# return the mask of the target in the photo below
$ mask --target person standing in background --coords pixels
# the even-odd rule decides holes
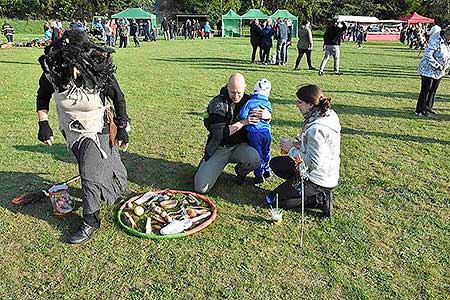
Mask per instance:
[[[258,48],[260,49],[259,53],[260,59],[262,62],[262,58],[261,41],[262,29],[259,23],[259,19],[255,19],[251,22],[250,27],[250,40],[252,48],[251,64],[255,64],[255,60],[256,52]]]
[[[434,105],[435,95],[441,80],[445,75],[447,70],[450,66],[450,25],[443,30],[433,35],[430,39],[428,46],[426,47],[424,55],[419,63],[418,74],[421,75],[421,88],[416,107],[415,114],[420,117],[426,116],[429,114],[437,114],[433,107]]]
[[[306,54],[307,63],[309,68],[309,70],[314,70],[316,69],[312,66],[311,57],[311,53],[313,46],[313,42],[312,33],[310,27],[310,22],[306,20],[301,23],[302,24],[301,28],[299,32],[299,39],[297,44],[298,54],[294,70],[298,70],[299,65],[304,54]]]
[[[271,23],[271,19],[267,20],[263,23],[261,41],[262,56],[261,60],[263,64],[267,65],[269,63],[270,51],[271,47],[272,49],[273,42],[272,44],[273,29]]]
[[[342,75],[339,69],[340,59],[340,45],[342,38],[343,33],[347,30],[347,25],[343,22],[339,23],[337,18],[333,18],[325,32],[323,37],[324,43],[323,48],[324,52],[324,57],[322,61],[318,75],[322,76],[326,65],[331,56],[333,56],[334,62],[334,71],[335,75]]]
[[[111,46],[114,47],[116,46],[117,36],[117,25],[115,19],[112,19],[110,23],[111,33]]]

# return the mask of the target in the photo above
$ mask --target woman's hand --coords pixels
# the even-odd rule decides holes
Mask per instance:
[[[293,142],[285,138],[280,140],[280,145],[281,149],[287,153],[292,147],[295,147]]]

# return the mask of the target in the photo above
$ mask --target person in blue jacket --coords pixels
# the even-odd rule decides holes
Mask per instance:
[[[270,160],[271,131],[270,120],[261,119],[254,125],[249,124],[246,127],[248,138],[248,144],[257,150],[261,158],[259,167],[254,172],[255,177],[254,182],[257,183],[262,183],[267,178],[271,176],[271,172],[269,164]],[[251,112],[256,109],[262,109],[267,108],[271,114],[272,112],[272,107],[268,98],[271,90],[271,83],[268,79],[264,78],[255,83],[254,92],[244,106],[240,111],[240,119],[246,119]]]

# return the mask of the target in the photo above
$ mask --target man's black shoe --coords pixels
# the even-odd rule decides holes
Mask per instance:
[[[247,175],[244,175],[244,176],[240,174],[238,170],[239,168],[238,169],[238,164],[236,164],[234,168],[235,172],[237,176],[238,182],[238,184],[243,185],[247,183]]]
[[[253,178],[253,183],[255,184],[259,184],[264,182],[264,177],[262,176],[255,176],[254,180]]]
[[[93,234],[100,228],[98,227],[94,227],[89,225],[84,222],[83,222],[81,226],[77,232],[71,237],[69,238],[67,242],[71,244],[75,244],[82,243],[90,239]]]
[[[437,114],[437,112],[433,109],[427,109],[426,112],[430,114]]]
[[[319,71],[318,74],[320,76],[322,76],[323,75],[323,71]]]
[[[316,68],[314,67],[309,67],[309,70],[316,70]]]
[[[342,75],[344,73],[340,72],[335,72],[334,75]]]

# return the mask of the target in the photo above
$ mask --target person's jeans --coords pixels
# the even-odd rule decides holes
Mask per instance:
[[[271,47],[262,47],[262,57],[261,59],[263,63],[269,63],[269,59],[270,51]]]
[[[340,47],[337,45],[325,45],[325,53],[324,57],[320,66],[320,72],[323,72],[326,65],[331,56],[333,56],[334,60],[334,71],[335,73],[339,73],[340,53]]]
[[[137,33],[136,32],[133,36],[133,42],[134,40],[135,47],[140,47],[139,38]]]
[[[13,35],[6,35],[7,42],[11,42],[12,44],[13,40]]]
[[[121,36],[120,39],[120,43],[119,48],[126,48],[127,46],[127,37],[125,37]]]
[[[165,40],[169,40],[170,38],[170,31],[168,30],[164,30],[164,36]]]
[[[278,40],[277,43],[277,64],[283,64],[286,60],[286,52],[287,40]]]
[[[107,35],[106,38],[106,46],[110,47],[111,45],[111,35]]]
[[[436,92],[442,78],[436,79],[430,77],[422,76],[421,79],[421,89],[416,107],[416,113],[425,113],[430,110],[433,109],[435,96]]]
[[[116,45],[117,35],[113,33],[111,36],[111,42],[110,42],[112,47],[115,47]]]
[[[252,147],[251,147],[246,143],[242,143],[235,146],[219,146],[213,155],[206,161],[203,158],[200,163],[197,171],[194,177],[194,191],[201,193],[207,193],[215,184],[218,178],[228,163],[237,163],[236,169],[240,176],[245,176],[252,171],[258,168],[260,164],[260,158],[258,152]]]
[[[305,53],[306,55],[307,62],[309,69],[312,69],[313,67],[311,61],[311,50],[309,49],[303,49],[297,48],[298,50],[298,56],[296,61],[295,68],[296,69],[298,68],[302,58]]]

